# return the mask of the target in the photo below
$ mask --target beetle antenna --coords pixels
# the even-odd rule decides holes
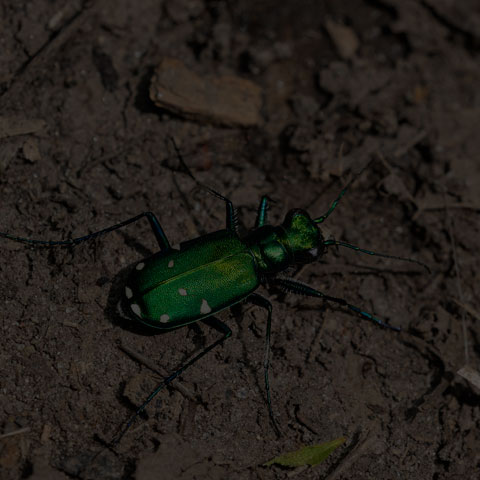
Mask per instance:
[[[230,201],[225,197],[210,187],[200,182],[193,174],[190,169],[185,162],[175,141],[173,136],[168,136],[168,137],[172,143],[177,155],[179,161],[182,168],[187,175],[200,187],[206,190],[211,194],[216,197],[226,202]]]
[[[326,213],[317,218],[313,220],[316,223],[321,223],[325,221],[328,217],[335,209],[341,199],[354,181],[370,166],[373,161],[373,158],[363,167],[361,169],[358,173],[354,174],[350,181],[347,184],[341,191],[337,198],[333,201],[330,207]]]
[[[223,200],[226,204],[226,219],[227,229],[228,229],[234,232],[238,235],[238,219],[237,212],[231,201],[227,198],[211,188],[197,180],[186,164],[179,150],[173,137],[170,136],[168,137],[171,141],[177,154],[179,161],[186,174],[200,187],[204,189],[209,193],[217,198]]]
[[[374,256],[377,256],[385,258],[389,258],[408,262],[417,264],[421,266],[426,269],[430,274],[431,272],[430,268],[424,263],[420,261],[414,259],[403,257],[384,254],[379,253],[360,248],[360,247],[345,242],[334,240],[326,240],[324,243],[325,246],[333,245],[340,246],[352,249],[359,252]]]

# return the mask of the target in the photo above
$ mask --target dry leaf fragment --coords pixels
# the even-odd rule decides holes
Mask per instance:
[[[269,466],[273,464],[277,464],[290,467],[297,467],[307,465],[314,466],[322,462],[336,449],[345,442],[345,438],[343,436],[332,441],[316,445],[306,446],[294,451],[276,457],[264,464],[264,466]]]

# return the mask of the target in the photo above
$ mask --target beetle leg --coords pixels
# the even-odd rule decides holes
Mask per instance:
[[[257,215],[255,223],[255,228],[259,228],[267,223],[268,198],[265,194],[264,196],[262,196],[260,204],[258,208]]]
[[[49,247],[52,246],[73,246],[111,232],[135,222],[146,216],[149,221],[150,225],[156,238],[161,250],[170,250],[171,248],[167,238],[156,216],[151,212],[144,212],[136,216],[102,230],[83,236],[67,240],[60,241],[38,240],[14,236],[0,231],[0,237],[6,238],[15,241],[29,244]]]
[[[226,228],[231,231],[237,234],[238,236],[238,222],[237,211],[230,200],[229,200],[224,197],[225,198],[223,198],[226,203]]]
[[[400,331],[400,328],[386,324],[381,320],[370,313],[366,312],[355,306],[350,304],[345,299],[329,296],[307,285],[292,279],[282,278],[275,278],[272,283],[278,285],[286,291],[312,297],[322,298],[328,301],[334,302],[347,307],[364,318],[374,321],[379,325],[396,331]]]
[[[161,390],[179,376],[187,369],[216,347],[222,343],[231,336],[232,332],[228,326],[214,317],[209,317],[203,321],[208,325],[223,333],[223,336],[191,359],[168,377],[164,379],[148,397],[145,401],[135,412],[126,423],[124,427],[116,437],[111,441],[110,446],[116,446],[138,416]]]
[[[270,347],[271,322],[272,314],[272,304],[267,299],[260,295],[252,292],[247,298],[247,301],[255,305],[266,309],[268,314],[267,319],[264,362],[264,375],[265,385],[269,415],[277,435],[281,435],[281,432],[273,414],[271,403],[271,399],[269,381],[269,369]]]

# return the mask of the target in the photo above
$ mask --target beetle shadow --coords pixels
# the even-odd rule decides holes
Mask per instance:
[[[138,262],[134,262],[117,273],[113,279],[111,285],[104,310],[104,315],[112,325],[117,326],[132,333],[144,336],[150,336],[166,334],[181,328],[185,328],[185,325],[170,329],[160,329],[149,326],[139,321],[138,317],[133,314],[125,294],[125,285],[130,274]],[[186,326],[195,331],[195,337],[202,336],[199,327],[195,324]],[[205,342],[196,340],[196,344],[201,345]]]
[[[139,321],[138,317],[133,314],[125,294],[125,288],[128,278],[138,262],[138,260],[118,271],[111,281],[111,284],[104,310],[104,315],[112,325],[117,326],[132,333],[144,336],[162,335],[184,327],[185,329],[185,325],[181,325],[175,328],[167,329],[160,329],[152,327]],[[146,259],[157,253],[144,246],[126,232],[120,232],[124,238],[126,244],[139,253],[139,259]],[[194,332],[195,343],[199,346],[203,345],[205,342],[200,328],[194,323],[186,326]],[[101,279],[96,284],[103,285],[110,282],[110,279]]]
[[[133,314],[125,296],[125,287],[128,278],[138,261],[136,261],[117,272],[112,281],[104,310],[104,314],[113,326],[117,326],[130,332],[144,336],[151,336],[169,332],[171,330],[162,330],[151,327],[139,321],[138,317]],[[137,241],[137,239],[126,232],[120,232],[128,246],[139,253],[139,258],[148,258],[156,253]]]
[[[109,320],[112,325],[117,326],[128,331],[145,336],[151,336],[162,332],[158,330],[141,323],[130,311],[125,294],[125,286],[128,278],[134,267],[137,261],[119,271],[115,276],[112,281],[104,310],[105,317]]]
[[[125,285],[130,274],[138,261],[134,261],[133,263],[125,267],[115,274],[112,280],[106,303],[104,310],[104,314],[111,324],[131,332],[145,336],[157,335],[164,332],[139,322],[138,317],[135,317],[128,304],[125,294]],[[119,233],[130,248],[138,253],[140,258],[148,258],[156,253],[138,242],[137,238],[133,237],[127,231],[120,231]]]

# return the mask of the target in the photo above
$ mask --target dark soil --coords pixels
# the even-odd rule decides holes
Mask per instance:
[[[233,337],[186,372],[179,381],[192,394],[190,398],[173,387],[163,390],[114,449],[104,447],[162,377],[118,348],[122,344],[144,356],[162,371],[170,372],[220,335],[201,323],[160,335],[121,321],[115,308],[128,266],[157,250],[147,221],[74,248],[34,248],[2,239],[0,253],[1,340],[0,353],[0,478],[5,479],[290,479],[291,470],[260,466],[272,457],[306,445],[347,437],[344,445],[319,467],[294,470],[293,474],[305,479],[478,479],[480,470],[480,389],[456,373],[463,365],[479,368],[480,340],[478,291],[480,184],[480,9],[478,1],[423,0],[269,1],[152,0],[0,2],[0,229],[17,235],[52,240],[85,235],[150,209],[157,214],[172,244],[224,227],[224,205],[182,174],[168,137],[172,134],[196,177],[230,198],[238,208],[242,232],[252,227],[261,195],[271,196],[270,221],[278,224],[290,208],[306,208],[314,217],[323,214],[348,180],[370,162],[325,224],[324,233],[375,251],[419,259],[432,266],[431,276],[417,265],[330,248],[321,261],[289,273],[326,293],[344,298],[403,330],[399,333],[381,328],[338,306],[317,300],[260,289],[273,303],[271,374],[272,404],[283,435],[277,438],[269,420],[262,378],[266,311],[242,304],[219,315],[233,330]],[[199,76],[236,75],[263,88],[262,123],[250,128],[227,126],[157,108],[148,96],[153,70],[165,56],[178,59]]]

